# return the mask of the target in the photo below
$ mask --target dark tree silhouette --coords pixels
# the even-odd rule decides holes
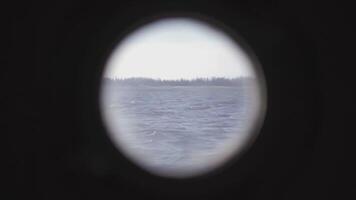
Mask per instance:
[[[245,84],[254,79],[250,77],[245,77],[233,78],[231,79],[218,77],[208,78],[198,78],[190,80],[187,79],[171,80],[154,79],[148,78],[135,77],[135,78],[113,79],[108,78],[104,78],[104,84],[108,84],[118,86],[151,86],[149,87],[158,86],[236,86],[240,85]]]

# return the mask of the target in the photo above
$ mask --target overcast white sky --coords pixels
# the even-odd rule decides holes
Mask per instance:
[[[192,79],[200,77],[218,77],[233,78],[241,76],[253,76],[254,73],[251,62],[243,50],[224,33],[217,29],[211,27],[203,22],[186,18],[165,18],[141,27],[123,40],[114,51],[107,63],[107,67],[104,73],[104,77],[117,78],[121,78],[142,77],[158,79]]]

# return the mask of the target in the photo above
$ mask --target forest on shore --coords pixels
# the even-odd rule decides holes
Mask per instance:
[[[254,79],[251,77],[243,77],[228,79],[230,78],[224,78],[215,77],[211,78],[203,78],[189,79],[167,80],[162,79],[140,78],[130,78],[118,79],[104,78],[104,82],[102,83],[106,84],[118,86],[236,86],[238,85],[249,84],[247,83]]]

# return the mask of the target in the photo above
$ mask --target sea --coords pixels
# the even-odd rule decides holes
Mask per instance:
[[[120,152],[136,163],[151,171],[171,173],[182,173],[203,170],[225,156],[226,152],[232,152],[228,148],[236,150],[238,145],[243,145],[242,141],[249,137],[253,110],[256,106],[256,96],[251,91],[251,87],[246,85],[242,86],[125,86],[105,87],[102,97],[102,109],[108,129],[109,136]]]

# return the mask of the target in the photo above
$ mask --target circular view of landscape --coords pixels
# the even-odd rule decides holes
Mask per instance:
[[[246,48],[241,38],[233,36],[204,20],[186,17],[166,17],[146,24],[136,29],[125,37],[116,47],[109,58],[103,73],[100,98],[101,113],[110,138],[119,151],[135,164],[152,174],[166,177],[183,178],[206,174],[218,168],[239,155],[254,141],[262,124],[265,113],[266,101],[264,78],[259,65],[255,58]]]

